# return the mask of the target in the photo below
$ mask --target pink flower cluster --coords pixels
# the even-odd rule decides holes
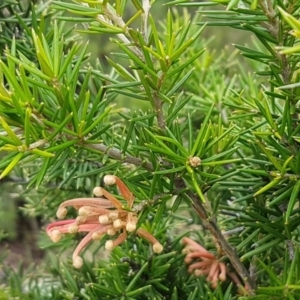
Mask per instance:
[[[120,201],[104,189],[100,187],[95,187],[93,193],[98,198],[78,198],[65,201],[59,206],[56,216],[62,220],[67,214],[67,207],[72,206],[78,211],[78,215],[76,219],[65,220],[52,223],[47,226],[46,231],[53,242],[58,242],[61,238],[63,234],[68,233],[73,234],[79,232],[88,232],[78,245],[73,253],[73,266],[79,269],[83,263],[80,253],[88,244],[94,240],[100,240],[106,234],[110,236],[118,236],[113,240],[111,239],[106,242],[105,249],[110,250],[124,242],[128,234],[134,232],[139,236],[144,238],[153,244],[153,251],[158,254],[163,250],[163,246],[157,241],[155,237],[145,230],[141,228],[137,228],[138,217],[136,213],[132,211],[134,199],[134,196],[124,183],[118,177],[111,175],[106,175],[103,182],[107,185],[112,185],[116,184],[122,196],[127,202],[127,206],[125,209]]]
[[[224,282],[228,276],[236,283],[238,287],[241,287],[241,283],[239,279],[235,273],[229,270],[226,266],[224,262],[218,260],[215,255],[193,240],[187,237],[183,237],[182,241],[185,246],[184,251],[186,255],[184,262],[189,265],[188,270],[189,273],[193,273],[195,276],[199,276],[203,275],[210,284],[212,288],[216,288],[219,281]]]

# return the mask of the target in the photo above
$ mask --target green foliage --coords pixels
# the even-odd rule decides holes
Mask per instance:
[[[38,277],[25,275],[21,266],[18,271],[4,270],[10,277],[1,287],[0,298],[18,297],[24,299],[149,299],[296,299],[299,292],[299,200],[300,180],[299,69],[300,1],[261,0],[253,1],[240,0],[201,2],[180,0],[174,1],[54,1],[43,3],[31,1],[19,3],[6,0],[0,6],[1,37],[0,86],[0,180],[15,181],[16,177],[22,179],[27,188],[16,183],[25,202],[21,213],[39,218],[45,223],[54,218],[57,207],[66,199],[90,196],[94,187],[100,185],[104,174],[114,174],[122,178],[135,196],[134,207],[139,214],[139,226],[146,228],[164,245],[164,253],[154,255],[148,244],[133,234],[108,256],[101,248],[106,238],[87,250],[88,259],[80,271],[74,270],[67,260],[69,250],[81,236],[64,238],[56,246],[43,234],[39,245],[46,249],[48,265],[43,264],[31,270],[32,274],[43,274]],[[224,262],[240,279],[242,287],[229,279],[213,290],[204,278],[187,273],[180,239],[188,233]],[[210,25],[219,39],[228,26],[254,37],[250,45],[234,45],[236,50],[214,51],[201,35]],[[90,45],[82,41],[82,36],[100,36],[103,42],[108,35],[105,63],[90,60]],[[249,65],[242,61],[239,53],[249,61]],[[168,8],[166,14],[160,12],[163,6]]]

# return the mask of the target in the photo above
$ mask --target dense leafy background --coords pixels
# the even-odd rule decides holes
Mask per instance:
[[[117,10],[130,25],[130,31],[119,26],[95,21],[103,4],[56,1],[43,3],[6,1],[0,4],[1,37],[0,96],[1,193],[0,198],[1,230],[0,241],[27,249],[31,260],[39,263],[25,272],[23,266],[13,264],[14,270],[3,260],[0,298],[18,297],[24,299],[179,299],[238,299],[237,288],[228,281],[212,291],[204,279],[187,274],[180,241],[182,236],[190,235],[215,254],[218,232],[224,232],[227,243],[236,249],[241,265],[246,267],[258,286],[254,299],[297,299],[299,284],[299,177],[300,165],[299,142],[299,59],[299,1],[225,1],[220,2],[172,1],[167,8],[165,1],[154,1],[148,25],[151,32],[140,26],[139,1],[115,1]],[[111,173],[120,176],[136,196],[136,205],[150,199],[140,214],[140,224],[156,235],[165,247],[163,255],[152,255],[147,244],[133,235],[110,255],[103,251],[102,243],[89,247],[85,266],[79,271],[72,268],[69,256],[81,236],[67,237],[55,246],[43,232],[44,225],[54,219],[57,207],[63,200],[81,196],[91,196],[93,187],[102,184],[103,175]],[[194,156],[201,157],[201,165],[194,169],[189,159]],[[232,258],[223,248],[222,259],[232,266]],[[203,218],[196,207],[206,200],[204,208],[207,215]],[[42,257],[35,247],[27,247],[36,242],[45,251]],[[125,34],[132,44],[122,43],[117,34]],[[218,231],[214,233],[211,223],[216,224]],[[163,114],[157,113],[163,106]]]

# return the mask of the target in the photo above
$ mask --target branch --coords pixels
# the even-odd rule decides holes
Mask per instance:
[[[87,148],[96,150],[108,155],[111,158],[115,159],[124,163],[129,163],[137,166],[141,166],[142,167],[150,172],[154,170],[153,165],[149,162],[136,157],[132,156],[128,154],[127,155],[122,153],[119,149],[112,147],[107,146],[103,144],[85,144],[84,147]]]
[[[278,13],[274,8],[271,0],[260,0],[259,3],[264,13],[267,17],[268,18],[268,22],[263,22],[262,25],[269,30],[269,31],[278,41],[281,46],[283,46],[284,45],[280,42],[280,38],[279,38],[282,33],[279,31],[280,27]],[[282,75],[284,83],[287,84],[290,82],[291,71],[286,55],[282,54],[281,55],[279,51],[275,51],[278,58],[282,61]]]
[[[117,35],[120,39],[122,41],[126,44],[131,44],[135,42],[133,40],[132,42],[126,37],[130,37],[130,35],[127,27],[125,22],[123,21],[122,17],[118,16],[113,8],[108,4],[104,5],[103,6],[103,11],[105,15],[108,19],[112,21],[110,23],[114,22],[117,26],[124,30],[125,34],[119,34]],[[144,60],[144,57],[142,53],[139,48],[135,46],[130,46],[131,50],[141,59]],[[108,23],[102,15],[98,15],[98,20],[103,23],[104,22]]]
[[[8,176],[3,178],[0,181],[0,185],[5,183],[10,182],[20,184],[28,184],[28,181],[25,179],[21,177]]]
[[[148,43],[148,22],[149,12],[151,8],[151,5],[149,0],[143,0],[143,8],[144,12],[142,16],[142,20],[141,29],[145,42]]]
[[[159,128],[163,131],[161,132],[165,132],[166,128],[166,123],[163,111],[163,102],[159,96],[159,92],[161,88],[165,78],[165,73],[163,72],[159,78],[157,86],[157,90],[153,92],[153,96],[155,112],[157,116],[157,120]]]
[[[153,95],[155,110],[155,112],[157,116],[157,121],[159,128],[163,131],[161,132],[165,132],[166,128],[166,124],[163,112],[163,101],[159,98],[157,94],[156,93]]]
[[[128,29],[125,22],[123,21],[122,17],[118,16],[113,8],[109,4],[103,5],[103,12],[106,17],[110,20],[110,23],[115,23],[116,25],[124,30],[125,34],[118,34],[118,36],[125,44],[130,44],[129,38],[131,39]],[[165,131],[165,121],[162,107],[164,102],[159,98],[157,94],[154,94],[154,100],[155,112],[157,116],[158,125],[163,132]],[[146,43],[148,39],[148,32],[147,34],[148,27],[148,23],[149,13],[151,5],[149,0],[143,0],[143,7],[144,13],[143,13],[141,30]],[[142,60],[144,61],[145,59],[143,54],[139,48],[135,46],[130,46],[131,50]],[[98,18],[99,22],[107,22],[103,15],[99,15]],[[158,91],[162,84],[164,78],[164,74],[160,79],[158,85]]]

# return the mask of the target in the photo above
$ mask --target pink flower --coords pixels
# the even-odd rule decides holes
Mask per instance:
[[[235,273],[230,271],[226,266],[224,262],[218,260],[215,255],[207,250],[202,246],[188,237],[184,237],[182,240],[183,244],[186,245],[185,250],[186,256],[184,262],[189,265],[188,270],[189,273],[194,273],[195,276],[205,276],[207,281],[210,283],[212,288],[216,288],[219,281],[224,282],[228,275],[240,288],[241,284],[239,279]]]
[[[106,250],[110,250],[124,242],[127,237],[127,232],[134,232],[138,235],[144,238],[153,244],[153,251],[158,254],[163,250],[163,246],[148,232],[140,228],[136,229],[138,220],[137,214],[132,211],[134,199],[134,196],[124,183],[118,177],[111,175],[106,175],[104,179],[105,185],[111,185],[116,184],[121,194],[126,201],[128,206],[125,210],[121,202],[103,188],[99,187],[94,188],[93,194],[98,198],[78,198],[65,201],[60,205],[57,211],[57,217],[61,219],[67,215],[67,207],[72,206],[78,211],[78,215],[76,219],[59,221],[49,224],[45,230],[53,242],[58,242],[61,238],[63,234],[68,233],[73,234],[77,232],[87,232],[86,236],[80,242],[73,253],[73,263],[74,267],[79,268],[83,265],[83,260],[79,255],[84,248],[92,241],[101,239],[106,234],[110,236],[118,235],[116,239],[107,241],[105,245]]]

